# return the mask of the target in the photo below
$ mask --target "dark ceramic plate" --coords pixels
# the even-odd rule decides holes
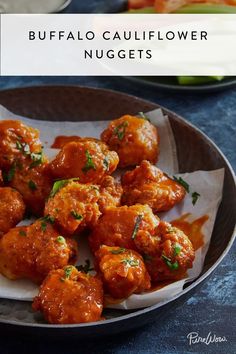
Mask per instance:
[[[80,338],[106,335],[124,331],[141,326],[154,319],[160,319],[164,316],[168,316],[168,309],[184,301],[209,274],[213,271],[230,249],[234,238],[233,234],[235,225],[236,203],[236,189],[233,171],[223,154],[208,137],[195,127],[171,111],[164,109],[164,113],[169,116],[174,135],[176,140],[179,163],[181,172],[194,171],[199,169],[210,170],[225,167],[225,179],[222,202],[217,215],[210,246],[205,261],[204,267],[200,277],[192,283],[187,285],[181,293],[171,299],[145,309],[130,311],[105,310],[104,316],[108,319],[95,323],[72,325],[50,325],[45,323],[39,315],[32,312],[30,303],[0,299],[0,331],[13,331],[21,333],[27,338],[31,335],[43,338],[48,337],[60,338],[71,337]],[[34,87],[4,91],[0,91],[0,103],[15,113],[37,119],[58,121],[59,120],[81,121],[92,120],[107,120],[115,118],[127,113],[134,114],[152,110],[160,106],[129,95],[111,91],[98,89],[66,86],[48,87]]]
[[[176,77],[145,77],[126,77],[130,80],[136,83],[136,84],[140,84],[159,89],[166,91],[179,92],[189,92],[204,93],[216,92],[231,88],[236,87],[236,77],[227,77],[220,81],[208,82],[210,83],[195,85],[179,85]]]
[[[67,12],[78,13],[117,13],[122,12],[127,10],[127,0],[94,0],[86,1],[72,0],[72,2],[67,11]]]

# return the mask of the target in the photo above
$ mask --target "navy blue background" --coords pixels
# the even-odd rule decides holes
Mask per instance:
[[[18,352],[39,354],[48,353],[52,354],[61,353],[89,353],[94,354],[113,353],[117,354],[136,353],[184,354],[191,353],[236,353],[235,319],[236,315],[236,259],[235,255],[236,247],[235,243],[230,252],[204,284],[194,295],[175,309],[170,310],[165,320],[160,323],[156,322],[136,331],[105,339],[81,343],[76,342],[48,343],[43,339],[35,344],[32,338],[15,338],[13,334],[11,339],[1,338],[0,347],[0,353],[14,353]],[[155,102],[175,111],[204,131],[221,149],[235,169],[236,165],[236,88],[224,92],[207,94],[165,93],[152,88],[137,85],[123,78],[67,77],[6,77],[0,79],[0,89],[4,89],[27,86],[47,84],[74,84],[112,89],[129,93]],[[209,345],[201,344],[189,345],[186,335],[193,331],[198,332],[200,336],[205,337],[210,332],[222,337],[226,336],[227,342],[218,344],[214,343]],[[75,0],[67,12],[96,11],[99,4],[101,11],[105,11],[104,4],[111,6],[112,1],[89,1]]]

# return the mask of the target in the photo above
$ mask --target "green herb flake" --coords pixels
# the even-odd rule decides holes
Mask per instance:
[[[109,253],[116,255],[121,254],[127,251],[126,250],[125,248],[120,248],[118,249],[109,251],[111,252]]]
[[[139,118],[146,120],[150,122],[149,118],[142,112],[139,112],[138,115]]]
[[[85,273],[89,273],[90,271],[94,271],[94,268],[91,266],[90,261],[88,258],[85,262],[85,265],[80,265],[75,267],[79,270],[77,271],[80,271]]]
[[[128,127],[128,123],[129,122],[125,121],[124,122],[117,126],[114,130],[114,135],[116,135],[117,136],[119,140],[123,140],[123,139],[125,135],[127,125]]]
[[[135,224],[131,238],[131,239],[135,239],[135,238],[137,234],[141,223],[143,218],[143,215],[138,215],[136,219]]]
[[[30,169],[39,165],[43,162],[43,154],[42,150],[38,152],[35,152],[31,153],[30,148],[30,147],[27,143],[19,141],[23,139],[20,137],[18,137],[19,140],[17,141],[16,142],[16,148],[23,153],[24,156],[30,156],[32,162],[30,165]]]
[[[86,150],[85,153],[86,159],[86,163],[84,167],[82,169],[83,172],[86,173],[90,170],[93,169],[91,170],[96,170],[96,168],[92,159],[92,157],[88,150]]]
[[[61,244],[65,244],[66,242],[65,238],[62,236],[58,236],[56,240],[57,242]]]
[[[28,183],[29,188],[33,191],[37,190],[37,186],[34,181],[30,180]]]
[[[55,218],[49,215],[47,215],[39,220],[41,220],[41,229],[44,233],[45,232],[47,227],[47,223],[49,223],[54,224],[55,220]]]
[[[162,255],[162,258],[168,267],[172,270],[177,270],[179,267],[179,265],[177,261],[173,263],[172,263],[170,258],[169,258],[164,255]]]
[[[66,266],[68,267],[64,268],[64,277],[61,277],[60,279],[63,283],[66,279],[70,279],[70,277],[72,273],[74,267],[72,266]]]
[[[195,205],[197,201],[200,196],[201,195],[197,192],[193,192],[191,196],[192,196],[192,204]]]
[[[26,232],[24,230],[20,230],[19,233],[20,236],[22,237],[26,237]]]
[[[182,185],[187,192],[188,194],[190,190],[189,184],[181,177],[177,178],[176,176],[173,176],[173,179],[177,182]]]
[[[50,215],[47,215],[41,219],[52,224],[54,224],[55,220],[55,218],[54,217]]]
[[[74,219],[78,220],[82,220],[83,218],[84,217],[80,214],[79,214],[74,210],[72,210],[70,214],[71,214],[71,217],[72,215]]]
[[[180,254],[182,249],[182,246],[180,244],[176,243],[174,246],[174,256],[176,256]]]
[[[18,141],[16,141],[16,148],[23,153],[23,155],[27,156],[31,154],[30,151],[30,147],[27,143]]]
[[[36,153],[31,153],[31,160],[33,161],[30,165],[30,169],[31,169],[41,164],[42,164],[43,160],[43,154],[42,149],[40,152]]]
[[[103,161],[103,165],[104,165],[106,172],[109,168],[109,161],[107,157],[105,157]]]
[[[133,259],[124,259],[120,262],[122,263],[126,265],[126,266],[135,267],[139,266],[139,260]]]
[[[60,190],[71,182],[77,181],[80,179],[78,178],[70,178],[72,179],[60,180],[56,181],[54,184],[49,196],[51,198],[55,196]]]
[[[45,232],[47,227],[47,223],[44,221],[42,221],[41,224],[41,229],[44,233]]]

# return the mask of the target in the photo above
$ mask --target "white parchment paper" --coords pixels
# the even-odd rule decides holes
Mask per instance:
[[[183,201],[168,212],[159,214],[161,218],[167,221],[171,221],[179,218],[185,214],[189,213],[188,221],[192,222],[200,217],[207,214],[209,218],[203,226],[202,231],[204,235],[204,246],[196,252],[196,256],[193,267],[188,273],[188,278],[173,283],[155,291],[137,295],[133,295],[121,303],[109,306],[114,308],[131,309],[146,307],[170,298],[174,296],[182,290],[185,283],[195,278],[200,274],[209,245],[212,232],[218,207],[221,201],[224,177],[224,169],[212,171],[196,171],[192,173],[178,174],[178,165],[175,142],[168,117],[164,116],[161,110],[159,109],[151,112],[145,113],[152,123],[157,126],[160,137],[160,156],[157,166],[170,175],[181,176],[190,186],[190,192]],[[99,137],[101,132],[104,130],[108,123],[107,121],[85,122],[53,122],[30,119],[15,115],[2,106],[0,106],[0,119],[20,119],[29,125],[39,129],[41,133],[40,137],[45,147],[45,153],[52,157],[57,153],[56,149],[51,149],[50,147],[58,135],[70,136],[71,135]],[[38,291],[38,287],[30,281],[24,280],[11,281],[0,275],[0,297],[3,298],[31,301]],[[93,263],[93,258],[85,239],[80,238],[79,243],[80,255],[78,260],[78,264],[84,264],[86,259],[90,259]],[[198,192],[200,196],[196,204],[193,207],[191,193]]]

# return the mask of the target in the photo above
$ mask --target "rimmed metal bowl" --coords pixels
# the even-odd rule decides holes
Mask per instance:
[[[26,302],[14,301],[0,299],[0,325],[1,331],[14,331],[26,335],[41,336],[60,339],[68,337],[81,338],[113,334],[139,327],[155,319],[160,319],[164,316],[168,316],[168,309],[184,301],[207,277],[213,271],[226,255],[233,243],[236,214],[236,188],[233,170],[225,157],[217,147],[204,133],[175,113],[163,108],[165,114],[169,116],[176,142],[179,162],[180,172],[193,171],[201,169],[206,170],[225,168],[225,177],[222,202],[218,211],[210,245],[205,261],[204,267],[200,276],[190,284],[186,285],[183,291],[171,299],[145,309],[130,311],[105,310],[106,320],[94,323],[71,325],[50,325],[45,323],[39,314],[34,314],[31,308],[31,304]],[[145,112],[158,108],[156,104],[125,94],[107,90],[72,86],[44,86],[0,91],[0,103],[15,113],[37,119],[57,121],[66,121],[109,120],[128,113],[135,114],[141,111]]]

